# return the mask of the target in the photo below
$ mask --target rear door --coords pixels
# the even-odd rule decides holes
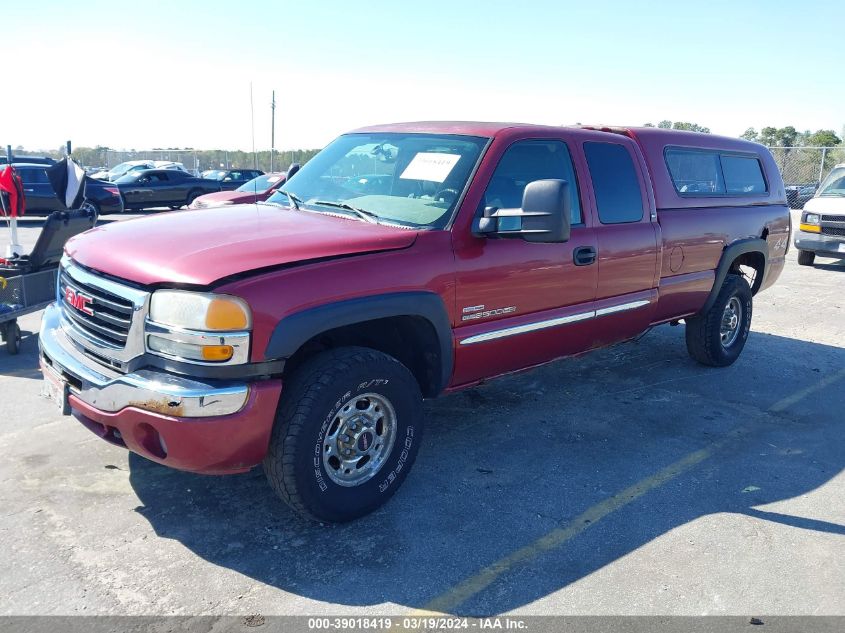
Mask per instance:
[[[658,271],[658,237],[655,225],[656,221],[636,146],[628,139],[619,135],[619,140],[585,140],[581,146],[590,176],[592,197],[597,219],[596,232],[598,247],[598,280],[596,296],[596,345],[602,345],[632,337],[644,331],[650,324],[657,298],[656,282]]]

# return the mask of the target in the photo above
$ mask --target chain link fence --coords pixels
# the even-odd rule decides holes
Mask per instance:
[[[769,147],[783,178],[787,191],[787,197],[789,204],[792,208],[801,208],[815,193],[820,184],[835,165],[845,163],[845,147],[805,147]]]

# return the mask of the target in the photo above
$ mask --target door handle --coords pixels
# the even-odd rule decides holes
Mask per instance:
[[[573,261],[576,266],[583,266],[593,264],[596,260],[597,253],[595,248],[591,246],[582,246],[574,249],[573,254]]]
[[[34,189],[32,189],[24,188],[23,191],[26,192],[34,192]]]

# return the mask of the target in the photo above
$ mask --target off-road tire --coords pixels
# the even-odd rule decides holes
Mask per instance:
[[[802,250],[799,250],[797,257],[799,265],[806,266],[811,266],[814,264],[815,256],[815,252]]]
[[[264,465],[265,474],[275,492],[300,515],[317,521],[335,523],[350,521],[367,514],[384,504],[397,490],[409,472],[417,454],[423,431],[422,397],[418,383],[409,370],[397,360],[383,353],[364,347],[345,347],[319,353],[305,362],[285,383]],[[344,406],[363,394],[374,394],[389,401],[395,413],[394,441],[381,466],[370,479],[353,486],[340,485],[333,480],[327,471],[323,455],[324,443]]]
[[[702,364],[717,367],[729,366],[738,358],[744,347],[749,333],[753,312],[751,288],[741,275],[729,274],[725,279],[714,303],[707,312],[686,319],[685,335],[688,352],[692,358]],[[735,296],[738,300],[742,310],[736,338],[727,346],[723,345],[721,334],[722,318],[729,303]]]

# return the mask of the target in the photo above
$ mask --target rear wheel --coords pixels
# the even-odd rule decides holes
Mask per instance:
[[[287,383],[281,400],[264,467],[270,485],[285,502],[303,516],[323,522],[345,522],[362,516],[378,508],[393,495],[407,475],[417,454],[423,428],[421,410],[422,396],[416,380],[407,368],[392,357],[369,348],[345,347],[320,353],[304,363]]]
[[[21,341],[21,331],[16,321],[12,321],[6,325],[5,332],[5,336],[7,351],[10,355],[16,355],[19,353]]]
[[[812,266],[814,262],[815,258],[815,253],[811,251],[799,250],[797,260],[798,258],[798,264],[804,266]]]
[[[686,341],[688,352],[693,359],[705,365],[721,367],[731,365],[739,356],[743,349],[749,333],[752,316],[752,295],[751,288],[741,275],[730,274],[726,278],[715,301],[708,311],[695,317],[686,319]]]

